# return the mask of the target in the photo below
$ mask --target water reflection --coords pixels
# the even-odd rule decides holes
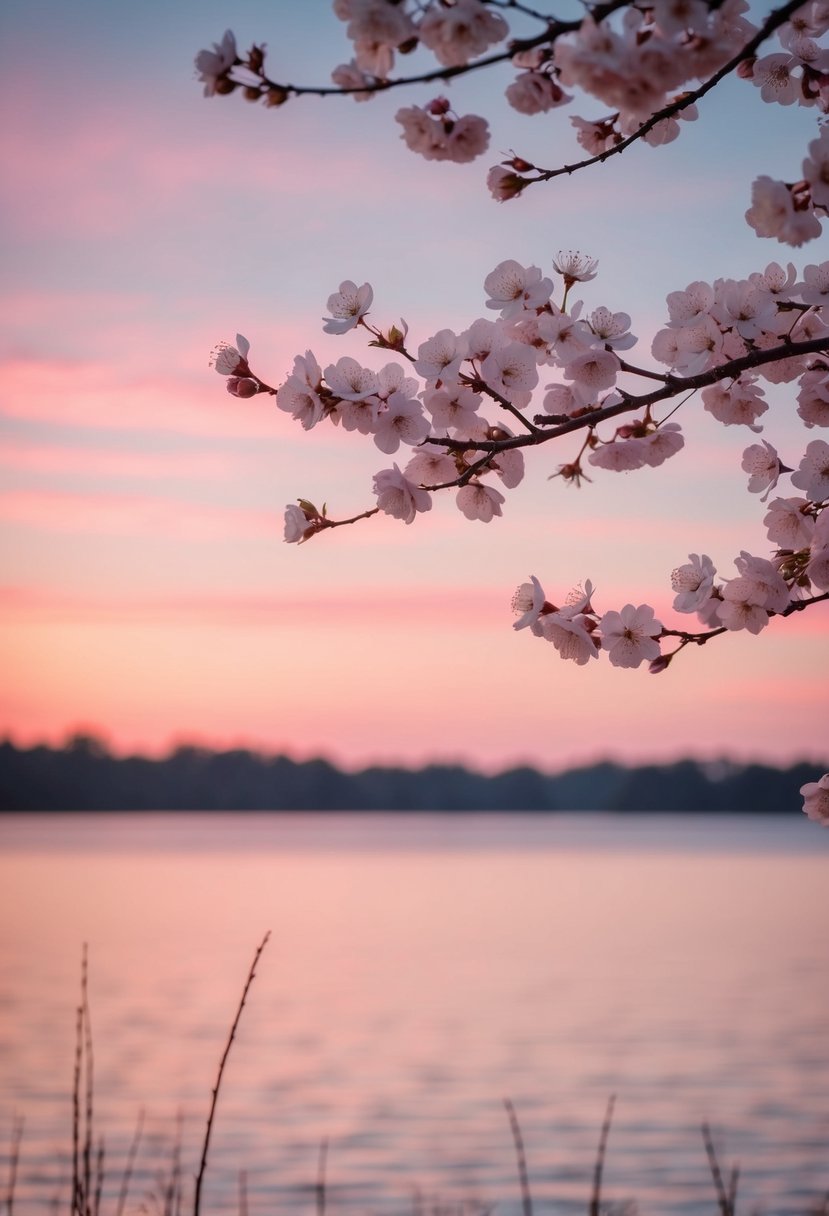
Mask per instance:
[[[0,965],[2,1003],[0,1139],[17,1111],[27,1118],[16,1211],[40,1211],[67,1182],[74,1025],[81,943],[89,942],[98,1121],[112,1165],[123,1162],[139,1108],[146,1109],[147,1140],[133,1186],[136,1204],[146,1200],[170,1154],[180,1111],[188,1173],[192,1176],[218,1060],[256,942],[272,929],[221,1093],[203,1205],[204,1212],[238,1211],[238,1170],[246,1170],[251,1213],[311,1207],[319,1143],[327,1137],[330,1208],[411,1213],[416,1195],[520,1210],[515,1160],[502,1098],[509,1095],[521,1119],[536,1208],[584,1212],[607,1094],[619,1094],[604,1177],[608,1199],[637,1198],[642,1213],[711,1213],[714,1197],[698,1126],[711,1120],[724,1161],[740,1160],[742,1209],[802,1212],[827,1186],[829,1059],[825,1033],[828,987],[822,917],[829,835],[805,823],[564,817],[185,816],[6,818],[2,822]]]

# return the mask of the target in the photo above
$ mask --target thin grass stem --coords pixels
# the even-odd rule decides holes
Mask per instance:
[[[255,976],[256,967],[270,936],[269,930],[256,950],[220,1062],[215,1085],[212,1094],[200,1164],[196,1180],[194,1199],[193,1216],[200,1216],[201,1195],[203,1180],[206,1168],[210,1141],[217,1101],[224,1070],[251,984]]]

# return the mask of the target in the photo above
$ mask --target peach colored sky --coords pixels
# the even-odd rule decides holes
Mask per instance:
[[[269,113],[235,98],[206,100],[193,76],[192,57],[232,24],[242,45],[267,40],[272,70],[299,82],[321,82],[349,50],[327,0],[287,6],[252,0],[69,6],[47,0],[6,6],[1,57],[5,109],[15,117],[2,134],[4,266],[0,438],[0,732],[26,743],[94,727],[118,749],[162,749],[183,738],[331,756],[339,761],[461,759],[492,769],[521,758],[550,769],[608,754],[624,759],[710,756],[825,759],[827,614],[823,608],[769,628],[762,637],[718,640],[657,678],[596,663],[589,672],[561,662],[551,647],[510,629],[512,588],[533,571],[553,595],[590,576],[601,608],[648,600],[671,619],[669,573],[691,551],[708,551],[724,572],[741,547],[764,553],[763,506],[746,494],[739,460],[750,434],[687,414],[688,450],[669,465],[628,478],[606,474],[577,493],[546,477],[570,452],[539,452],[501,519],[487,526],[463,520],[449,497],[410,528],[384,517],[296,548],[282,544],[282,508],[302,494],[344,517],[372,505],[371,475],[391,462],[362,437],[319,429],[309,436],[266,401],[235,402],[207,364],[211,346],[241,330],[252,342],[254,368],[277,383],[309,346],[324,365],[347,353],[382,365],[353,334],[339,340],[320,333],[327,297],[345,277],[374,284],[377,323],[406,318],[417,343],[442,326],[462,328],[484,311],[483,278],[504,257],[549,268],[558,248],[585,248],[601,262],[584,300],[631,312],[644,359],[668,292],[697,278],[742,277],[787,252],[753,237],[742,221],[752,176],[794,174],[808,116],[763,106],[737,81],[672,148],[635,150],[626,158],[498,207],[482,186],[486,168],[509,146],[550,165],[574,156],[567,116],[512,118],[483,76],[452,87],[457,108],[491,112],[494,153],[467,167],[427,164],[404,150],[392,118],[400,95],[365,104],[308,98]],[[806,434],[789,422],[787,395],[778,393],[767,431],[796,461]],[[814,245],[793,259],[800,265],[827,256]]]

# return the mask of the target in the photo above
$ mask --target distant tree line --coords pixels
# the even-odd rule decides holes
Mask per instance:
[[[552,811],[800,813],[799,786],[815,778],[815,764],[800,763],[785,769],[756,764],[738,765],[723,761],[711,764],[685,760],[670,764],[629,767],[606,761],[548,776],[529,766],[518,766],[489,777],[457,765],[432,764],[419,769],[377,766],[346,773],[322,758],[299,762],[282,755],[270,756],[243,749],[216,752],[193,746],[181,746],[161,760],[142,756],[116,757],[97,738],[78,734],[62,748],[39,746],[23,749],[8,741],[0,742],[0,811],[159,810]]]

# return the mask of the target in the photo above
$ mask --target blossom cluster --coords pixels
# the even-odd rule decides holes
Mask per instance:
[[[443,327],[409,351],[406,323],[382,331],[368,322],[374,290],[346,279],[329,298],[323,330],[332,336],[365,329],[373,346],[401,357],[374,369],[347,355],[323,368],[311,350],[295,357],[291,373],[274,389],[252,372],[246,338],[216,348],[213,362],[232,395],[245,398],[264,392],[307,431],[325,422],[365,435],[385,455],[399,457],[372,478],[376,505],[355,519],[382,512],[409,524],[431,508],[437,492],[453,490],[457,507],[468,520],[488,523],[501,514],[507,495],[525,477],[524,449],[579,433],[579,451],[552,474],[577,485],[590,467],[619,472],[659,465],[683,449],[681,424],[654,416],[654,406],[699,391],[704,409],[725,426],[741,425],[757,433],[767,404],[762,383],[797,383],[797,412],[806,429],[829,427],[829,262],[806,265],[800,279],[794,266],[771,263],[743,280],[697,281],[667,296],[667,323],[652,340],[651,355],[670,369],[664,374],[628,361],[636,341],[628,314],[603,306],[587,311],[582,301],[569,302],[572,288],[594,281],[598,263],[582,253],[570,251],[553,258],[550,276],[512,260],[501,261],[485,278],[486,308],[497,316],[479,318],[460,333]],[[605,651],[613,665],[663,671],[679,649],[726,631],[761,632],[772,615],[786,615],[829,594],[829,442],[811,440],[796,467],[787,465],[769,441],[748,445],[741,458],[749,492],[762,495],[770,557],[743,552],[735,559],[736,575],[718,581],[711,557],[693,554],[671,574],[676,612],[696,615],[704,632],[665,628],[647,604],[596,614],[588,592],[559,609],[549,604],[536,578],[519,589],[515,602],[522,616],[516,626],[553,642],[558,653],[582,665]],[[302,543],[339,523],[304,498],[286,508],[285,540]],[[767,500],[785,474],[799,494]],[[661,387],[638,396],[631,389],[639,376]],[[529,414],[535,394],[541,396],[542,413]],[[665,639],[677,639],[675,650],[662,649]]]
[[[577,92],[609,109],[598,118],[570,117],[578,143],[591,158],[575,168],[603,159],[638,138],[655,147],[677,139],[681,122],[697,119],[696,100],[731,72],[751,83],[762,102],[813,108],[818,116],[829,113],[829,6],[825,0],[791,1],[759,21],[750,19],[748,0],[655,0],[612,4],[571,21],[518,5],[493,7],[484,0],[334,0],[333,9],[353,46],[353,58],[332,70],[333,88],[280,84],[265,75],[265,45],[254,45],[245,57],[239,54],[232,31],[195,59],[206,96],[242,91],[248,99],[276,107],[298,94],[340,92],[362,102],[396,85],[460,74],[497,62],[509,62],[517,73],[504,94],[512,109],[524,115],[543,114],[571,103]],[[821,220],[829,211],[829,130],[825,125],[809,144],[799,180],[790,183],[763,174],[755,180],[746,219],[758,234],[797,246],[821,234]],[[486,152],[490,141],[487,120],[477,114],[456,115],[444,96],[425,104],[400,107],[395,116],[407,147],[428,159],[467,162]],[[574,168],[543,169],[515,154],[490,168],[486,182],[498,201],[514,198],[530,185]],[[394,79],[396,58],[420,47],[438,62],[438,71]],[[505,16],[506,7],[525,25],[513,31]],[[765,44],[774,35],[778,49],[768,50]]]

